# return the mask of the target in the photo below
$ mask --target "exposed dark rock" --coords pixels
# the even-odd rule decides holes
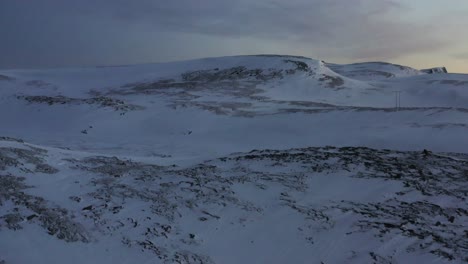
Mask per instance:
[[[0,81],[11,81],[15,80],[14,78],[4,75],[0,75]]]
[[[53,174],[58,172],[58,170],[49,165],[44,161],[43,156],[47,153],[44,150],[36,148],[28,147],[30,148],[16,148],[0,147],[0,171],[5,170],[9,167],[18,167],[22,171],[27,172],[31,172],[31,168],[25,165],[30,164],[35,166],[34,172],[42,173]]]
[[[69,198],[78,202],[82,200],[89,202],[73,211],[54,206],[42,198],[25,193],[26,185],[23,178],[8,175],[0,177],[0,206],[9,200],[15,204],[14,209],[4,212],[1,219],[5,227],[18,230],[25,224],[39,224],[51,235],[68,242],[80,241],[89,242],[91,237],[80,221],[92,223],[92,231],[107,235],[119,236],[123,244],[154,254],[163,262],[174,263],[212,263],[211,258],[186,249],[203,243],[203,239],[197,235],[196,230],[184,230],[179,221],[202,221],[201,225],[212,223],[218,219],[242,226],[263,215],[263,207],[237,193],[238,187],[256,188],[259,197],[273,186],[281,189],[270,198],[272,203],[303,219],[296,227],[305,243],[314,245],[317,232],[328,232],[345,218],[353,228],[347,231],[346,236],[364,232],[374,235],[377,242],[390,240],[396,236],[407,237],[410,242],[405,250],[432,254],[454,261],[463,260],[468,257],[467,237],[468,209],[463,206],[468,196],[468,157],[447,153],[441,154],[424,151],[407,152],[386,150],[378,150],[362,147],[346,147],[338,148],[329,146],[320,148],[306,148],[283,150],[254,150],[248,153],[239,153],[187,167],[161,166],[112,157],[91,157],[65,160],[74,170],[92,174],[93,178],[84,184],[89,187],[86,192]],[[392,181],[402,186],[395,195],[380,201],[368,201],[333,200],[324,205],[298,198],[308,191],[310,180],[319,175],[324,175],[366,179],[380,179],[381,183]],[[14,163],[20,168],[27,163],[41,163],[41,151],[31,151],[32,158],[25,158],[29,153],[23,153],[21,161],[9,159],[7,169]],[[365,255],[372,261],[379,263],[391,263],[395,261],[392,256],[380,255],[374,252],[358,252],[361,256]],[[458,202],[458,206],[440,205],[427,201],[441,195]],[[246,214],[238,218],[220,214],[223,209],[234,207]],[[140,213],[128,215],[129,204],[135,205],[135,201],[142,205]],[[8,149],[7,158],[20,151]],[[405,201],[405,197],[413,197],[411,202]]]
[[[121,100],[103,96],[90,98],[73,98],[61,96],[54,96],[56,97],[48,96],[17,96],[18,99],[25,100],[31,103],[44,103],[50,105],[54,105],[59,104],[63,105],[67,104],[72,105],[83,105],[81,104],[96,105],[102,107],[107,107],[112,108],[117,111],[130,111],[141,110],[145,108],[136,105],[128,104]]]
[[[322,76],[320,79],[319,77],[319,81],[326,83],[326,86],[330,88],[334,88],[341,87],[340,89],[344,89],[340,86],[343,86],[344,82],[344,81],[342,78],[334,76],[326,75],[322,75]]]
[[[90,211],[94,208],[92,207],[94,206],[91,205],[87,206],[81,209],[84,211],[88,210],[86,211]]]
[[[428,74],[441,74],[448,73],[447,69],[445,68],[447,67],[437,67],[435,68],[423,69],[420,71]]]
[[[1,136],[0,139],[0,141],[12,141],[20,143],[24,143],[25,142],[21,139],[14,138],[10,137]]]
[[[24,178],[8,175],[0,175],[0,207],[3,203],[3,201],[11,200],[18,206],[22,208],[19,213],[8,214],[1,216],[7,224],[7,227],[16,230],[23,228],[20,223],[23,223],[25,218],[28,218],[28,220],[37,219],[41,226],[51,235],[55,236],[59,239],[69,242],[75,242],[79,241],[84,242],[89,242],[89,236],[85,229],[79,224],[72,221],[69,216],[67,210],[57,207],[50,207],[47,201],[40,197],[30,195],[25,193],[23,189],[30,188],[24,184]],[[23,215],[24,211],[25,210],[33,211],[35,216],[29,215]]]

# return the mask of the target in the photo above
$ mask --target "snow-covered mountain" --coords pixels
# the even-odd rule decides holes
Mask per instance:
[[[180,62],[110,67],[37,70],[1,70],[0,78],[0,262],[11,263],[426,263],[460,263],[468,260],[467,232],[468,222],[468,74],[428,74],[408,67],[380,62],[339,65],[302,57],[262,55],[213,58]],[[395,108],[397,91],[400,95],[400,109]]]

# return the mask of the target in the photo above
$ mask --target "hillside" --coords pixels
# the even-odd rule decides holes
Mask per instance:
[[[340,65],[302,57],[270,55],[212,58],[178,62],[108,67],[33,70],[0,70],[0,263],[120,263],[461,263],[468,260],[466,240],[468,225],[468,144],[468,74],[429,74],[404,66],[380,62]],[[395,91],[401,91],[401,108],[395,110]]]

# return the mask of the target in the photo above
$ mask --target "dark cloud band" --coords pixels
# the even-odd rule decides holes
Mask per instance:
[[[183,43],[170,43],[171,39],[188,39],[188,34],[194,41],[185,45],[200,45],[222,53],[228,53],[229,48],[216,45],[205,39],[248,39],[260,44],[254,52],[270,52],[261,48],[271,43],[281,43],[294,49],[301,46],[302,51],[307,46],[333,56],[352,59],[387,59],[439,48],[447,42],[429,33],[437,31],[440,25],[434,24],[430,26],[407,22],[397,19],[405,13],[405,7],[398,2],[390,0],[260,0],[256,1],[246,0],[229,1],[217,0],[175,0],[171,1],[153,0],[130,1],[126,0],[53,0],[31,1],[3,0],[0,4],[0,34],[5,37],[0,43],[1,67],[71,65],[75,64],[112,63],[115,56],[128,60],[144,57],[144,52],[151,53],[147,60],[169,59],[173,57],[157,53],[178,53],[177,49],[184,49]],[[189,57],[198,57],[196,53],[194,47],[186,47]]]

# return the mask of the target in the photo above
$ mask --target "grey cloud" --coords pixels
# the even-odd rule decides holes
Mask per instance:
[[[5,59],[0,66],[6,67],[14,61],[18,66],[26,65],[33,60],[39,65],[56,65],[100,63],[113,63],[116,57],[132,62],[144,60],[146,52],[148,59],[173,59],[174,57],[163,53],[178,53],[177,49],[194,50],[193,54],[185,53],[190,57],[198,57],[197,49],[189,46],[191,37],[194,43],[220,53],[229,53],[227,49],[205,39],[217,40],[226,39],[250,39],[242,44],[248,46],[254,39],[259,48],[255,49],[259,53],[268,52],[261,49],[262,44],[275,43],[295,49],[320,49],[336,57],[359,59],[387,59],[440,47],[444,41],[424,32],[436,29],[396,20],[394,14],[405,13],[405,7],[395,1],[389,0],[240,0],[234,1],[212,0],[174,0],[170,1],[154,0],[129,1],[125,0],[49,0],[33,1],[1,0],[0,5],[0,36],[7,36],[5,41],[0,42],[0,53]],[[183,39],[185,43],[171,43],[171,38]]]
[[[210,34],[220,36],[251,36],[265,38],[281,38],[285,37],[316,42],[329,40],[318,37],[339,37],[349,30],[354,30],[361,26],[364,31],[372,23],[380,23],[382,27],[388,25],[375,19],[375,16],[386,13],[392,10],[402,8],[397,2],[386,0],[291,0],[286,2],[278,0],[263,0],[259,1],[243,0],[234,1],[202,0],[198,1],[188,0],[162,1],[152,1],[146,0],[135,2],[116,0],[107,6],[103,5],[93,11],[100,11],[113,18],[144,23],[160,30],[177,31],[188,33]]]

